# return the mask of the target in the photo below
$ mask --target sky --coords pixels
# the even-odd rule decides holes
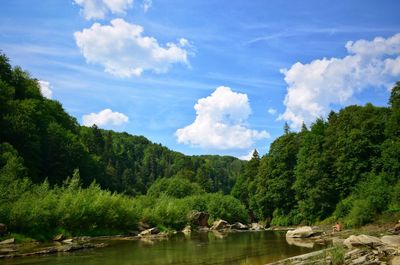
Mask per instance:
[[[273,141],[281,135],[286,121],[294,132],[304,123],[309,126],[319,117],[325,118],[331,110],[337,111],[346,106],[354,104],[363,105],[368,102],[386,107],[391,87],[400,77],[400,0],[344,0],[336,1],[314,0],[193,1],[181,0],[15,0],[2,2],[0,9],[0,50],[8,56],[12,65],[20,66],[38,79],[44,96],[60,101],[68,113],[75,117],[80,124],[88,126],[95,124],[102,128],[142,135],[173,150],[190,155],[212,154],[231,155],[244,159],[256,149],[264,155]]]

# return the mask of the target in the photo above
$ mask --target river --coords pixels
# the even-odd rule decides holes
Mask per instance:
[[[263,231],[261,232],[244,232],[232,233],[225,235],[218,233],[194,233],[189,237],[182,234],[178,234],[167,239],[154,241],[146,240],[136,240],[132,241],[114,240],[106,242],[111,245],[105,248],[87,250],[62,254],[37,257],[22,258],[18,258],[6,260],[0,260],[0,264],[11,265],[33,264],[42,265],[146,265],[249,265],[261,265],[270,262],[293,256],[298,255],[322,248],[321,246],[311,248],[313,243],[288,244],[285,238],[285,233],[278,231]]]

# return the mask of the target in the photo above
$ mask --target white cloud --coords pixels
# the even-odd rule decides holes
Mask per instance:
[[[142,5],[144,12],[147,12],[152,6],[152,0],[143,0]]]
[[[119,126],[129,121],[129,119],[125,114],[117,112],[114,112],[110,109],[105,109],[97,113],[92,113],[85,115],[84,114],[82,118],[83,122],[83,125],[88,126],[92,126],[94,123],[98,126]]]
[[[110,12],[114,14],[122,15],[126,13],[127,10],[133,6],[133,0],[74,0],[75,3],[82,7],[81,11],[83,15],[87,20],[94,19],[101,19],[105,18],[106,14]]]
[[[180,39],[177,44],[173,43],[167,43],[165,47],[161,47],[156,39],[152,37],[142,36],[144,29],[140,25],[130,24],[122,19],[115,19],[111,21],[111,25],[101,25],[98,23],[94,23],[91,28],[85,29],[74,34],[76,42],[87,62],[104,66],[106,72],[119,77],[123,77],[140,76],[143,71],[150,70],[160,74],[168,71],[172,64],[179,63],[189,65],[188,56],[190,53],[190,43],[185,39]]]
[[[277,110],[273,108],[269,108],[268,111],[269,114],[274,115],[277,113]]]
[[[266,131],[262,131],[252,130],[246,127],[246,123],[251,111],[247,95],[234,92],[228,87],[219,87],[208,97],[199,99],[197,103],[194,107],[196,111],[196,118],[193,123],[183,128],[177,130],[175,134],[179,143],[189,144],[193,146],[223,150],[230,149],[243,149],[248,148],[253,145],[254,141],[270,137]]]
[[[46,81],[40,80],[38,81],[40,86],[40,91],[43,96],[49,99],[52,99],[52,92],[50,83]]]
[[[249,150],[251,151],[247,154],[239,157],[239,159],[248,161],[251,160],[252,156],[253,158],[253,154],[255,150],[256,149],[251,149],[253,150]]]
[[[308,64],[296,63],[289,69],[282,69],[281,71],[285,76],[285,81],[288,85],[287,94],[284,101],[286,108],[285,112],[279,118],[288,121],[289,121],[294,128],[300,128],[303,121],[309,124],[317,118],[326,116],[330,110],[332,104],[344,105],[352,98],[354,94],[370,86],[390,88],[394,81],[394,78],[400,76],[400,33],[386,39],[378,37],[371,41],[363,40],[359,40],[354,42],[349,41],[345,46],[349,54],[343,58],[317,59]]]

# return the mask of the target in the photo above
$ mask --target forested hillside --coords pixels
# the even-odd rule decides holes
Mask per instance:
[[[66,113],[59,102],[47,99],[41,95],[38,82],[18,67],[12,69],[5,55],[0,55],[0,86],[1,90],[0,99],[0,144],[9,143],[23,160],[31,180],[36,183],[42,183],[46,178],[51,185],[60,184],[78,168],[81,179],[85,187],[95,180],[102,188],[132,195],[145,194],[147,190],[157,178],[178,176],[199,184],[205,191],[210,192],[222,191],[228,194],[240,172],[243,162],[233,157],[209,156],[187,156],[151,142],[143,136],[134,136],[124,133],[102,130],[95,125],[90,128],[81,126],[77,123],[76,119]]]
[[[400,82],[397,82],[391,92],[389,107],[376,107],[371,104],[363,106],[348,106],[337,113],[331,112],[326,120],[320,119],[316,120],[309,130],[304,124],[300,132],[292,132],[285,125],[285,133],[271,144],[269,152],[260,159],[256,152],[233,188],[232,194],[242,201],[255,219],[268,221],[280,225],[298,224],[302,222],[313,223],[326,219],[333,221],[340,220],[349,226],[358,226],[373,221],[375,216],[384,212],[400,214]]]

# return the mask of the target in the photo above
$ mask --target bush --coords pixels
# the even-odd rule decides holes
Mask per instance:
[[[210,215],[210,220],[211,222],[218,219],[223,219],[230,223],[237,222],[242,222],[246,223],[248,220],[247,212],[244,205],[237,199],[230,195],[224,195],[220,193],[216,193],[212,194],[209,194],[207,198],[207,210]]]
[[[360,199],[355,201],[354,202],[350,212],[346,217],[344,221],[346,227],[358,227],[368,223],[372,221],[376,213],[373,206],[368,200],[364,199]]]
[[[190,182],[189,180],[176,177],[172,178],[163,178],[159,179],[153,183],[147,191],[147,195],[154,197],[159,197],[165,195],[172,197],[179,198],[187,197],[188,196],[202,194],[206,192],[201,188],[199,184]]]

